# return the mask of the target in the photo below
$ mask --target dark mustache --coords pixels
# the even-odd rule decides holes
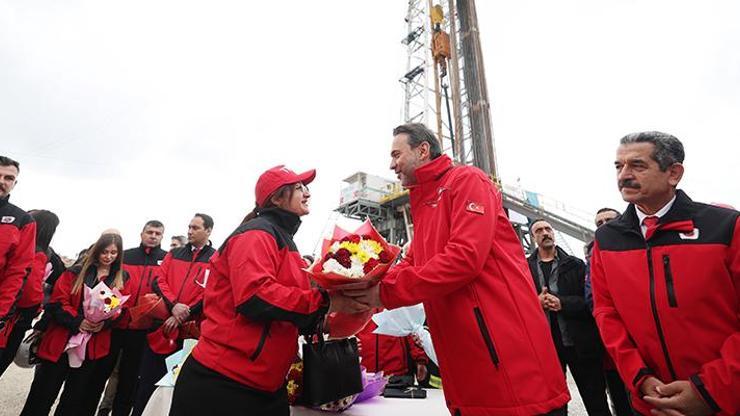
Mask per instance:
[[[636,182],[634,180],[628,179],[627,180],[623,180],[619,182],[619,188],[621,189],[625,188],[636,189],[640,189],[640,185]]]

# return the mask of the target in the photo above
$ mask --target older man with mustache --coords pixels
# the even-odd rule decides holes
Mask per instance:
[[[659,132],[642,132],[628,135],[621,139],[614,164],[622,198],[630,204],[621,216],[601,226],[596,232],[591,265],[595,317],[604,342],[631,394],[633,409],[640,414],[687,415],[740,415],[740,275],[740,213],[734,210],[695,202],[677,187],[684,173],[684,147],[673,135]]]

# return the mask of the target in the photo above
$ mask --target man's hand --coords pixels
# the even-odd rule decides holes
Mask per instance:
[[[540,302],[540,304],[543,309],[544,310],[548,310],[545,300],[547,295],[548,295],[548,291],[547,287],[543,287],[541,291],[538,296],[538,298]]]
[[[342,293],[338,291],[329,291],[330,301],[329,313],[330,312],[359,313],[371,309],[371,307],[366,304],[361,302],[354,298],[346,296]]]
[[[545,294],[545,299],[544,301],[546,310],[558,312],[562,309],[562,306],[559,298],[551,294]]]
[[[640,391],[643,396],[643,400],[646,397],[651,397],[658,398],[662,395],[657,390],[658,387],[666,386],[660,380],[652,376],[648,376],[642,383],[640,386]]]
[[[176,318],[180,324],[181,323],[185,322],[188,318],[190,314],[190,310],[189,306],[181,303],[178,303],[173,306],[172,311],[172,316]]]
[[[658,397],[652,396],[647,396],[643,397],[644,400],[657,408],[657,411],[653,411],[654,415],[662,413],[670,415],[675,415],[680,414],[688,416],[705,416],[710,415],[714,412],[703,400],[697,393],[689,381],[680,380],[667,384],[662,384],[655,387],[655,391],[660,395]]]
[[[416,376],[417,382],[421,382],[426,379],[426,378],[428,374],[427,366],[425,364],[421,363],[416,363]]]
[[[168,334],[178,327],[180,325],[180,321],[174,316],[171,316],[166,320],[162,326],[165,334]]]
[[[80,325],[79,329],[86,332],[91,333],[96,333],[100,331],[103,327],[103,321],[102,321],[98,323],[94,323],[86,319],[83,319]]]
[[[357,289],[343,290],[342,294],[348,297],[352,298],[356,301],[367,306],[367,309],[378,308],[383,307],[380,297],[379,293],[379,289],[380,285],[378,284],[365,289]]]

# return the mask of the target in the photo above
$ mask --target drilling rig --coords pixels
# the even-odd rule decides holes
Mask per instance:
[[[590,222],[585,215],[575,213],[563,204],[517,186],[508,186],[502,183],[498,174],[491,116],[491,108],[486,81],[475,0],[442,0],[435,4],[433,0],[409,0],[405,22],[405,35],[400,41],[407,52],[406,71],[399,80],[404,92],[402,123],[423,123],[436,133],[444,151],[458,164],[474,165],[487,173],[502,193],[503,203],[527,253],[535,249],[527,228],[533,219],[544,218],[559,232],[585,243],[591,240],[594,230],[584,225]],[[362,220],[369,218],[388,241],[402,245],[413,237],[413,222],[410,211],[408,192],[395,182],[358,172],[344,180],[348,185],[343,191],[337,212],[347,217]]]

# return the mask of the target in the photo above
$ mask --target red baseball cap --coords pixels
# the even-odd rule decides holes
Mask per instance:
[[[299,183],[306,185],[312,182],[315,178],[316,174],[316,170],[314,169],[298,174],[282,165],[278,165],[268,170],[261,174],[256,184],[255,189],[256,202],[260,207],[264,205],[269,197],[282,186],[290,184]]]

